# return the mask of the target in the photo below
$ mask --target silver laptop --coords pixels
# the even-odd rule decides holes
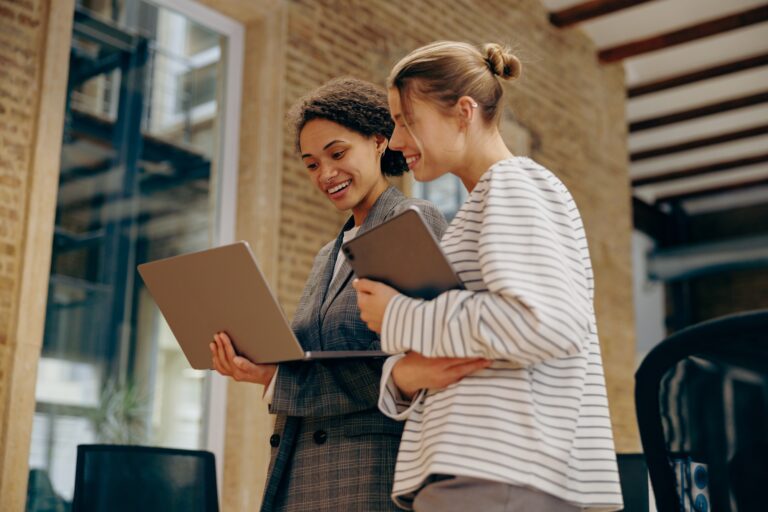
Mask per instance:
[[[255,363],[273,363],[289,361],[354,358],[386,357],[387,353],[375,351],[304,351],[294,334],[280,306],[262,273],[247,242],[242,241],[216,248],[155,261],[137,266],[139,272],[192,367],[198,369],[212,369],[212,359],[209,347],[215,333],[225,331],[232,340],[238,353]]]

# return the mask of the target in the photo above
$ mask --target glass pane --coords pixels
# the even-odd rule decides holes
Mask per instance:
[[[65,510],[73,494],[77,444],[98,442],[149,445],[196,449],[204,446],[207,373],[191,369],[135,269],[142,262],[207,248],[211,245],[215,205],[211,180],[217,157],[217,127],[223,124],[218,102],[224,87],[223,36],[177,13],[137,0],[117,2],[79,2],[75,15],[53,251],[43,350],[38,370],[37,401],[30,454],[30,488],[27,510]]]
[[[448,173],[433,181],[429,182],[414,182],[413,192],[413,196],[425,199],[434,203],[450,222],[467,197],[467,193],[465,188],[461,181],[452,174]]]

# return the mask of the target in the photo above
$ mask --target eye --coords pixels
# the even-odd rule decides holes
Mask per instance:
[[[342,158],[346,152],[346,150],[341,150],[343,151],[338,151],[333,153],[332,156],[335,160],[338,160]]]
[[[314,162],[306,164],[306,168],[311,171],[316,170],[318,166],[318,164]]]

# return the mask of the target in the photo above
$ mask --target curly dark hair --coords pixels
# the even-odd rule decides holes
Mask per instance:
[[[394,125],[389,112],[386,93],[383,89],[369,82],[350,77],[343,77],[331,80],[299,100],[289,112],[288,117],[295,130],[295,146],[300,151],[299,138],[301,131],[308,122],[314,119],[325,119],[341,125],[366,137],[381,135],[389,139],[393,133]],[[402,175],[408,168],[402,153],[387,148],[381,158],[381,170],[384,175],[395,176]]]

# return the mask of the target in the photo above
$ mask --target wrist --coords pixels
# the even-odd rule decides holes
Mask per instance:
[[[277,365],[265,365],[265,370],[264,381],[261,383],[265,386],[269,386],[272,382],[275,377],[277,369]]]
[[[392,378],[394,383],[402,397],[411,400],[418,392],[420,388],[407,385],[403,376],[399,369],[402,359],[396,363],[392,370]]]

